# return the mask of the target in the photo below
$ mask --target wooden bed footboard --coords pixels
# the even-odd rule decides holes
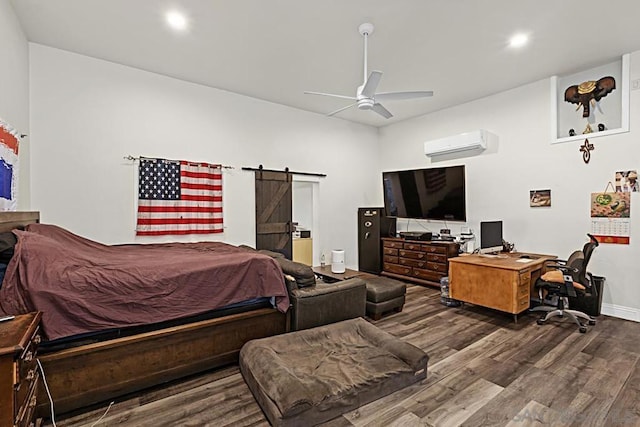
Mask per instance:
[[[169,381],[238,361],[239,348],[249,340],[280,334],[286,332],[287,316],[275,309],[264,308],[251,311],[117,339],[92,344],[41,355],[40,359],[49,389],[53,398],[55,413],[59,414],[71,411]],[[38,410],[40,416],[49,416],[49,398],[41,386]]]

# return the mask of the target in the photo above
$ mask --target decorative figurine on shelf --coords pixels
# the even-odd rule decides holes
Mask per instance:
[[[589,123],[588,122],[586,127],[582,133],[584,134],[588,134],[593,132],[593,131]]]
[[[606,130],[606,128],[605,124],[601,123],[599,123],[598,126],[598,131],[602,132],[602,131]]]
[[[586,138],[584,143],[581,147],[580,145],[580,150],[583,154],[583,160],[585,164],[588,164],[590,160],[590,152],[594,149],[594,145],[590,143],[589,142]]]
[[[565,91],[565,101],[578,105],[577,110],[582,107],[583,111],[582,116],[586,118],[590,116],[591,110],[591,106],[595,107],[596,103],[613,91],[616,87],[615,77],[607,76],[595,81],[589,81],[583,82],[578,85],[569,86]]]
[[[576,134],[574,129],[572,127],[569,131],[569,136],[575,136]]]

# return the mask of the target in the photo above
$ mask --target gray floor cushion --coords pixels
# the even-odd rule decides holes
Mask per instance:
[[[329,420],[379,398],[426,378],[428,356],[420,349],[385,332],[361,318],[357,318],[315,328],[252,341],[245,344],[240,353],[240,369],[250,389],[272,425],[279,426],[318,424]]]

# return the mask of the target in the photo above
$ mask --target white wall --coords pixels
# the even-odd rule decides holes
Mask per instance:
[[[43,221],[63,226],[78,234],[107,243],[158,241],[150,238],[135,238],[135,201],[137,194],[134,163],[122,159],[128,155],[211,162],[234,166],[233,170],[224,172],[225,233],[214,238],[235,244],[255,242],[254,174],[240,169],[262,165],[266,168],[322,173],[328,174],[319,183],[319,230],[313,230],[323,250],[339,247],[347,249],[347,265],[357,267],[356,208],[367,204],[377,191],[378,175],[376,151],[369,149],[377,143],[376,129],[243,96],[35,44],[30,44],[31,76],[32,206],[41,212]]]
[[[500,141],[481,155],[442,162],[434,162],[433,166],[466,164],[467,224],[478,234],[480,221],[501,219],[504,223],[504,237],[522,251],[555,254],[564,259],[587,241],[586,233],[590,232],[590,193],[604,191],[609,181],[614,181],[614,171],[640,169],[640,115],[640,91],[631,91],[631,133],[589,139],[595,146],[589,165],[584,163],[579,148],[583,141],[550,144],[550,80],[543,80],[486,98],[383,128],[380,132],[379,148],[382,170],[406,169],[432,166],[431,160],[423,155],[423,141],[484,128],[498,135]],[[594,252],[589,271],[606,277],[603,311],[623,317],[640,321],[640,292],[637,283],[640,272],[638,257],[640,245],[640,194],[632,193],[631,245],[603,244]],[[550,208],[529,208],[529,189],[551,189],[552,204]],[[420,222],[412,220],[408,227],[416,231],[426,227],[437,232],[444,224],[438,221]],[[631,79],[640,78],[640,51],[631,55]],[[449,223],[450,228],[457,233],[462,223]],[[406,221],[398,225],[400,229],[406,226]],[[380,188],[378,201],[383,200]]]
[[[2,66],[0,66],[0,117],[21,133],[29,134],[29,48],[28,43],[9,0],[0,0],[0,51],[2,55]],[[29,154],[30,150],[29,137],[20,141],[19,149],[18,196],[18,210],[29,210],[29,179],[30,163]]]

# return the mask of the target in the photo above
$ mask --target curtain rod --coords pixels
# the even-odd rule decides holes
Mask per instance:
[[[122,157],[126,160],[132,161],[136,161],[140,160],[141,157],[135,157],[130,155]],[[226,169],[235,169],[235,167],[226,165],[221,165],[221,168]],[[198,163],[196,162],[189,162],[192,163]]]
[[[282,172],[299,175],[311,176],[322,177],[326,177],[326,174],[315,173],[305,172],[290,171],[288,167],[287,166],[284,170],[264,169],[262,165],[258,165],[260,166],[257,168],[246,167],[242,167],[242,170],[262,172]]]

